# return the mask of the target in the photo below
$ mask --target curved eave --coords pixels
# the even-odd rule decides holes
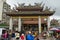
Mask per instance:
[[[41,15],[41,13],[37,14],[39,13],[35,14],[16,14],[18,13],[13,14],[9,13],[11,14],[7,14],[5,15],[12,16],[50,16],[54,14],[55,13],[47,14],[42,13]]]

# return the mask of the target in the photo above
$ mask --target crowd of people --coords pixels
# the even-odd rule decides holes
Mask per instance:
[[[18,31],[10,30],[6,30],[2,33],[1,40],[40,40],[40,38],[46,39],[48,37],[47,32],[43,32],[40,34],[39,35],[38,31],[24,31],[26,32],[22,31],[20,32]],[[57,35],[55,33],[55,35],[53,35],[54,38],[55,36],[56,35],[56,37],[57,39],[60,40],[59,38],[57,38],[58,37],[60,37],[57,33]]]
[[[6,29],[5,32],[2,34],[1,39],[2,40],[39,40],[39,37],[38,32],[26,31],[25,33],[16,31],[10,30],[7,31]]]

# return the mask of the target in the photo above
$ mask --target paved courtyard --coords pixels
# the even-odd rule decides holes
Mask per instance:
[[[40,40],[56,40],[56,38],[50,38],[44,39],[40,38]]]

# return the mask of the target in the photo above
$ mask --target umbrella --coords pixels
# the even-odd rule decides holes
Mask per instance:
[[[60,32],[60,30],[55,30],[58,32]]]
[[[56,30],[56,32],[60,32],[60,30]]]
[[[49,30],[60,30],[57,28],[52,28]]]
[[[58,32],[60,32],[60,27],[59,29],[58,27],[59,30],[55,30]]]

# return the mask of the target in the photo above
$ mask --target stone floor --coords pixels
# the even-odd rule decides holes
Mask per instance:
[[[49,37],[51,38],[45,38],[47,39],[40,38],[40,40],[56,40],[56,38],[55,38]]]

